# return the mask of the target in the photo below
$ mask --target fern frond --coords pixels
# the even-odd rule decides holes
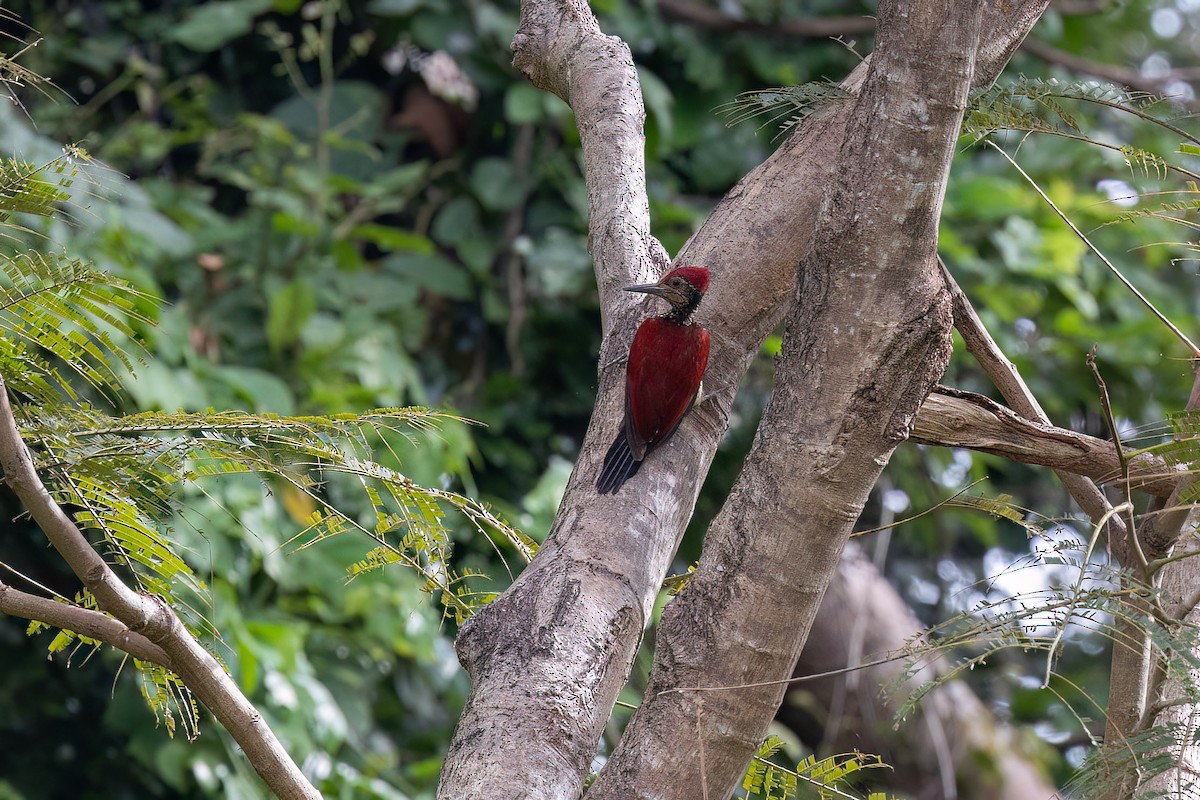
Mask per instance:
[[[13,389],[31,394],[44,403],[54,402],[56,391],[78,400],[75,390],[54,364],[58,362],[102,393],[116,381],[120,372],[132,369],[134,359],[115,342],[114,334],[128,341],[136,341],[133,323],[150,323],[146,310],[150,299],[119,278],[100,271],[77,259],[28,251],[0,261],[0,362],[17,363],[21,367],[6,373],[12,376]]]
[[[772,735],[762,742],[741,783],[749,798],[761,800],[787,800],[798,797],[799,784],[803,783],[815,791],[822,800],[862,800],[863,796],[850,785],[855,775],[865,770],[876,769],[891,769],[877,756],[857,752],[836,754],[823,759],[810,756],[797,764],[793,771],[767,760],[781,748],[782,742]],[[871,800],[888,800],[884,794],[874,792],[866,796]]]
[[[51,217],[59,204],[69,199],[70,195],[65,191],[74,181],[76,170],[65,158],[41,167],[12,158],[0,160],[0,224],[8,222],[15,212],[41,217]],[[47,171],[56,176],[53,182],[46,180],[41,176]]]
[[[1152,206],[1146,206],[1121,213],[1103,224],[1110,225],[1136,221],[1146,218],[1154,218],[1185,226],[1195,231],[1200,229],[1200,190],[1200,186],[1194,181],[1188,181],[1186,188],[1143,195],[1142,199],[1158,196],[1181,196],[1186,199],[1173,201],[1161,201]]]
[[[1104,747],[1092,751],[1064,789],[1072,797],[1092,797],[1111,796],[1120,788],[1123,777],[1134,770],[1139,775],[1139,783],[1144,784],[1163,774],[1180,768],[1179,753],[1196,744],[1194,726],[1175,722],[1152,726],[1146,731],[1124,737],[1121,747]],[[1173,796],[1193,796],[1193,792],[1183,788],[1183,794]],[[1138,797],[1150,797],[1139,793]]]
[[[189,742],[199,736],[199,707],[191,692],[179,676],[161,666],[134,659],[134,664],[141,674],[140,689],[144,699],[154,714],[156,722],[163,725],[169,736],[173,737],[180,726]]]
[[[1063,101],[1090,103],[1131,115],[1195,142],[1195,136],[1149,111],[1161,102],[1162,98],[1148,93],[1130,92],[1111,85],[1094,81],[1063,82],[1022,77],[1007,84],[997,84],[972,94],[970,107],[963,120],[962,133],[977,143],[1005,130],[1063,137],[1121,153],[1131,169],[1163,176],[1169,171],[1200,180],[1200,175],[1151,152],[1130,146],[1120,146],[1092,138],[1083,133],[1074,116]]]
[[[727,118],[727,126],[732,126],[757,117],[767,116],[760,128],[777,123],[780,131],[786,131],[801,124],[811,115],[833,103],[853,99],[854,94],[831,82],[811,82],[797,86],[758,90],[740,94],[732,101],[717,107],[715,112]]]
[[[1095,105],[1135,116],[1171,131],[1185,139],[1196,142],[1195,135],[1175,126],[1171,121],[1150,113],[1151,109],[1164,105],[1165,97],[1147,92],[1126,90],[1113,84],[1093,80],[1061,81],[1055,79],[1045,80],[1021,76],[1011,82],[999,84],[973,92],[971,100],[975,108],[1012,107],[1024,101],[1048,111],[1070,129],[1076,131],[1081,130],[1061,101],[1073,101]]]
[[[1002,518],[1013,522],[1025,529],[1030,536],[1038,536],[1045,532],[1043,527],[1029,519],[1031,512],[1027,509],[1015,505],[1012,496],[1008,494],[1001,494],[994,497],[988,497],[979,495],[961,494],[947,501],[944,505],[982,510],[995,518]]]
[[[133,568],[143,588],[172,598],[176,583],[198,592],[201,586],[155,520],[171,515],[173,494],[184,484],[250,472],[268,481],[282,481],[312,502],[306,527],[288,541],[301,549],[349,532],[368,537],[376,546],[347,572],[350,578],[380,567],[400,564],[416,573],[427,590],[457,619],[466,619],[486,598],[466,584],[475,575],[453,572],[449,511],[497,545],[503,543],[528,562],[537,544],[495,516],[486,506],[449,490],[421,487],[402,473],[370,458],[372,448],[381,433],[408,434],[459,418],[423,408],[379,409],[360,415],[282,417],[241,412],[150,412],[115,418],[89,407],[31,410],[20,403],[17,414],[25,436],[33,444],[39,468],[55,476],[56,499],[80,509],[78,522],[101,533],[114,559]],[[333,484],[358,485],[367,513],[356,516],[333,506],[326,491]]]

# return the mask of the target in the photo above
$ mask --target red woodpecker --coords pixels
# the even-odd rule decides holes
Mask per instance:
[[[682,266],[671,271],[657,283],[625,287],[626,291],[648,293],[667,300],[672,307],[666,315],[644,319],[636,333],[628,357],[624,424],[606,455],[596,486],[601,494],[615,493],[638,469],[648,453],[672,435],[689,409],[699,401],[710,348],[709,331],[689,321],[709,285],[709,270],[696,266]]]

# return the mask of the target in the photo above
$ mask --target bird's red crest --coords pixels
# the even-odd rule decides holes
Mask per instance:
[[[708,268],[697,266],[680,266],[669,273],[661,280],[665,281],[676,276],[682,277],[702,294],[706,292],[709,285],[710,274]]]

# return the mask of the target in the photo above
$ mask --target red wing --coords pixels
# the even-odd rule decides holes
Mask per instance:
[[[626,408],[626,434],[635,458],[641,460],[649,448],[672,434],[695,401],[706,368],[711,338],[706,330],[697,326],[681,326],[661,318],[649,318],[638,328],[631,350],[627,373]]]

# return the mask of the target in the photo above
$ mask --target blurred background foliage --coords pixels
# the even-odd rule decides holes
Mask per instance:
[[[36,40],[19,61],[55,84],[0,105],[0,150],[45,163],[76,142],[105,163],[46,234],[165,302],[156,327],[143,330],[148,356],[117,401],[119,411],[233,409],[272,413],[331,413],[422,403],[475,420],[395,444],[394,460],[415,480],[477,496],[536,540],[545,537],[593,405],[600,318],[587,246],[585,192],[573,119],[565,104],[529,86],[510,66],[509,43],[519,21],[516,0],[161,0],[43,0],[6,4],[10,52]],[[429,798],[467,683],[453,655],[453,629],[408,573],[388,570],[344,581],[370,543],[343,536],[299,552],[285,545],[312,509],[301,496],[234,480],[183,499],[178,539],[211,589],[203,612],[222,636],[213,646],[288,746],[332,798]],[[964,139],[945,202],[941,254],[1056,423],[1107,437],[1084,356],[1094,343],[1122,424],[1155,442],[1167,412],[1182,407],[1192,380],[1180,345],[1095,259],[1001,157]],[[604,29],[631,44],[646,100],[648,179],[655,233],[676,253],[727,189],[771,151],[780,133],[760,120],[730,126],[714,110],[744,91],[844,76],[870,48],[870,2],[595,2]],[[167,738],[142,705],[133,674],[108,652],[86,666],[45,657],[45,637],[28,639],[21,623],[3,618],[4,678],[0,686],[0,798],[251,798],[263,791],[225,734],[210,722],[197,742]],[[1028,584],[979,583],[1060,537],[1080,534],[1066,495],[1047,473],[989,457],[905,446],[898,452],[859,527],[930,508],[973,481],[1048,519],[1045,538],[977,511],[945,508],[865,546],[886,548],[886,568],[927,624],[1029,588]],[[1127,163],[1122,153],[1059,137],[997,137],[1058,203],[1164,312],[1190,332],[1200,297],[1185,227],[1158,218],[1122,222],[1121,215],[1185,184],[1177,174]],[[1054,4],[1004,76],[1090,77],[1061,67],[1063,52],[1110,65],[1175,98],[1158,111],[1179,116],[1193,109],[1200,6],[1190,0],[1066,1]],[[998,713],[1052,745],[1046,764],[1065,777],[1085,752],[1086,739],[1058,696],[1031,689],[1015,656],[996,658],[972,672],[973,684]],[[684,572],[734,477],[770,388],[773,336],[747,379],[676,566]],[[1173,134],[1112,110],[1072,105],[1080,130],[1106,144],[1132,144],[1197,168]],[[0,550],[0,560],[71,595],[75,588],[33,530],[16,525]],[[1059,670],[1103,702],[1106,683],[1103,637],[1077,634]],[[518,563],[464,527],[456,539],[458,566],[486,572],[501,589]],[[848,22],[842,40],[800,37],[786,22],[835,15]],[[959,347],[945,383],[992,394],[986,379]],[[736,280],[737,265],[711,265],[716,275]]]

